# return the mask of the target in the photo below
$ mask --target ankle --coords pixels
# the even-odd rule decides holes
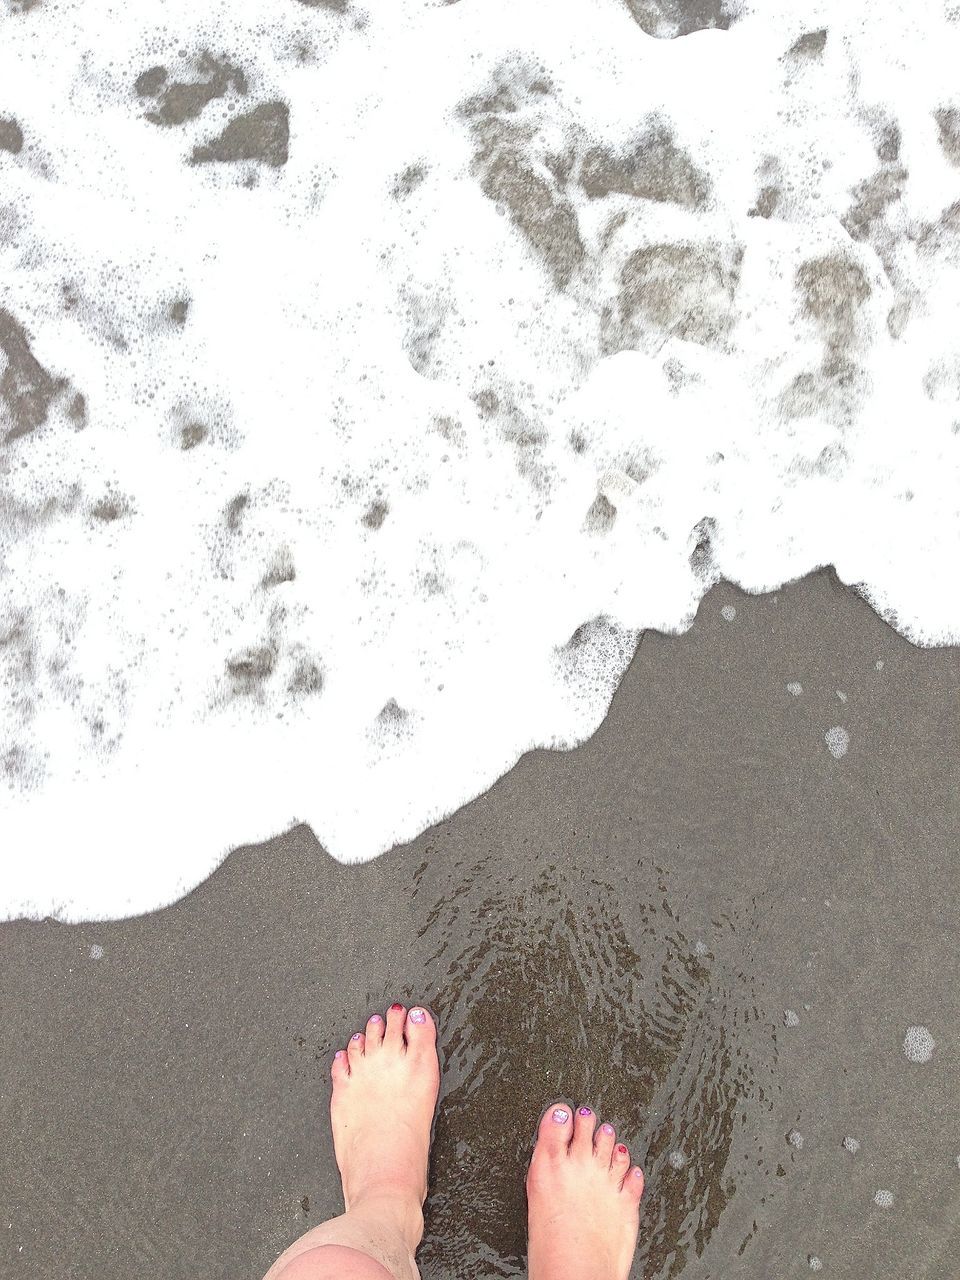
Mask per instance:
[[[361,1193],[352,1200],[349,1211],[396,1231],[413,1254],[421,1242],[424,1231],[424,1220],[421,1202],[408,1191],[386,1184],[373,1182],[366,1185]]]

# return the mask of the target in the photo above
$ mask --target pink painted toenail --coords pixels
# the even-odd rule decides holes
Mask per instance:
[[[403,1005],[395,1002],[390,1007],[390,1011],[399,1011],[403,1009]]]
[[[361,1033],[354,1033],[352,1037],[353,1042],[354,1041],[358,1041],[361,1037]]]
[[[591,1114],[590,1108],[586,1107],[581,1107],[579,1110],[579,1114],[582,1116],[587,1116]]]
[[[553,1120],[560,1124],[566,1123],[569,1118],[569,1112],[562,1108],[556,1108],[553,1112]]]
[[[338,1059],[342,1057],[344,1055],[344,1051],[340,1050],[338,1050],[335,1054],[335,1058]]]
[[[614,1132],[614,1127],[606,1123],[602,1125],[602,1131],[606,1134],[611,1136]]]
[[[627,1154],[627,1147],[623,1144],[619,1144],[617,1148],[619,1154]]]
[[[643,1177],[643,1173],[642,1169],[638,1168],[634,1170],[634,1177]]]
[[[426,1014],[422,1009],[414,1008],[408,1015],[411,1021],[417,1024],[423,1024],[426,1020]]]
[[[375,1014],[370,1017],[369,1021],[373,1023],[380,1023],[382,1020],[381,1015]]]

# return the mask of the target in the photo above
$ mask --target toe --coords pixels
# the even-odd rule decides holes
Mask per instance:
[[[346,1051],[339,1049],[336,1052],[332,1061],[331,1071],[334,1082],[336,1083],[349,1077],[350,1072],[349,1068],[348,1055]]]
[[[436,1027],[433,1019],[425,1008],[421,1006],[415,1006],[407,1013],[404,1031],[406,1040],[409,1051],[418,1052],[424,1049],[433,1050],[436,1043]]]
[[[571,1147],[572,1153],[580,1154],[584,1156],[593,1155],[593,1136],[596,1118],[590,1107],[582,1106],[577,1111],[574,1122],[574,1135]]]
[[[548,1108],[540,1121],[535,1155],[539,1151],[556,1154],[565,1153],[572,1138],[574,1128],[571,1106],[561,1101],[557,1101]]]
[[[605,1121],[597,1130],[594,1139],[594,1149],[598,1160],[605,1164],[610,1165],[616,1136],[614,1127]]]
[[[357,1032],[352,1035],[347,1047],[348,1060],[352,1068],[354,1063],[358,1062],[364,1055],[364,1044],[365,1038],[363,1032]]]
[[[401,1003],[393,1003],[388,1010],[386,1017],[386,1028],[383,1039],[384,1045],[398,1049],[403,1048],[403,1029],[406,1018],[406,1009]]]
[[[623,1192],[639,1203],[644,1191],[645,1181],[643,1170],[638,1166],[633,1166],[626,1174],[623,1185]]]
[[[629,1169],[630,1165],[630,1160],[629,1151],[626,1145],[618,1142],[613,1151],[611,1163],[611,1170],[618,1181],[622,1181]]]
[[[368,1019],[365,1031],[365,1052],[379,1048],[382,1042],[384,1031],[384,1018],[378,1014],[374,1014]]]

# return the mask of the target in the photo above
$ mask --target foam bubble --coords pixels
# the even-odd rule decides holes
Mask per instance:
[[[848,750],[850,738],[849,734],[842,726],[835,726],[827,731],[824,735],[824,739],[831,754],[836,760],[842,758]]]
[[[472,800],[535,746],[567,749],[596,731],[645,628],[682,634],[719,578],[764,593],[827,563],[912,644],[960,643],[960,599],[947,589],[959,557],[956,334],[960,318],[954,102],[960,31],[936,6],[854,0],[829,12],[829,41],[807,40],[819,18],[800,0],[742,7],[725,31],[647,33],[628,5],[591,0],[544,9],[539,0],[445,6],[398,0],[353,19],[331,4],[261,7],[248,0],[169,0],[151,10],[59,0],[0,17],[0,685],[0,820],[6,844],[35,851],[4,866],[0,914],[89,920],[148,912],[188,893],[235,847],[305,821],[338,861],[368,860]]]
[[[798,682],[791,682],[786,685],[787,690],[795,697],[799,697],[803,693],[802,685]]]
[[[687,1163],[687,1158],[681,1151],[671,1151],[668,1157],[668,1162],[674,1169],[679,1170],[685,1167]]]
[[[908,1027],[903,1042],[903,1052],[909,1061],[917,1063],[925,1063],[931,1060],[936,1043],[931,1033],[927,1027],[918,1025]]]
[[[104,948],[99,944],[93,944],[90,949],[90,958],[95,959],[101,959],[104,954]]]
[[[821,1271],[823,1268],[823,1262],[817,1255],[808,1255],[808,1265],[810,1270],[815,1271]]]
[[[721,610],[721,614],[726,621],[733,621],[736,617],[737,611],[735,607],[731,605],[724,605]]]
[[[787,1027],[797,1027],[800,1023],[800,1019],[798,1014],[792,1009],[786,1009],[784,1012],[784,1025]]]
[[[804,1144],[804,1138],[798,1131],[794,1129],[787,1135],[787,1139],[790,1144],[797,1149],[801,1149]]]
[[[894,1199],[894,1195],[890,1190],[882,1189],[878,1189],[873,1198],[875,1203],[878,1207],[885,1208],[893,1207]]]
[[[857,1154],[860,1149],[860,1142],[852,1137],[848,1136],[843,1139],[842,1143],[843,1149],[852,1154]]]

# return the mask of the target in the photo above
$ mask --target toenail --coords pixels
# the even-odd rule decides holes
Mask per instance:
[[[627,1147],[623,1144],[619,1144],[617,1149],[620,1154],[627,1154]]]
[[[393,1003],[390,1007],[391,1011],[398,1011],[403,1009],[403,1005],[399,1003]]]
[[[354,1041],[358,1041],[361,1037],[361,1033],[358,1032],[353,1034],[352,1039]]]
[[[602,1125],[602,1131],[606,1134],[611,1136],[614,1132],[614,1127],[606,1123]]]
[[[634,1177],[643,1177],[643,1170],[640,1168],[636,1168],[634,1171]]]
[[[581,1107],[579,1110],[579,1114],[582,1116],[587,1116],[591,1114],[590,1108],[586,1107]]]
[[[345,1051],[339,1050],[334,1055],[336,1059],[338,1059],[342,1057]]]
[[[569,1117],[569,1112],[562,1108],[556,1108],[553,1112],[553,1120],[560,1124],[566,1123]]]
[[[375,1023],[380,1023],[382,1020],[381,1015],[375,1014],[370,1017],[369,1021]]]
[[[426,1015],[423,1009],[415,1008],[408,1015],[411,1021],[417,1024],[425,1023],[426,1019]]]

